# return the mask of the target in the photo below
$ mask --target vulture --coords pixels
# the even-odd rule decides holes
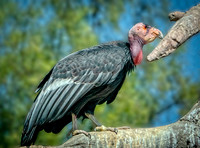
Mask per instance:
[[[84,118],[88,118],[99,128],[101,125],[94,116],[94,112],[96,105],[99,105],[105,102],[108,104],[114,101],[123,83],[128,72],[132,71],[136,65],[139,65],[142,61],[143,57],[143,53],[142,49],[144,45],[153,41],[158,37],[162,39],[162,34],[160,30],[142,23],[138,23],[130,29],[128,36],[128,42],[118,41],[110,42],[95,46],[75,52],[65,57],[58,62],[43,79],[38,86],[36,91],[38,94],[27,116],[25,121],[21,139],[21,146],[29,146],[35,142],[38,134],[41,130],[45,130],[47,132],[59,133],[66,125],[72,122],[72,130],[77,131],[77,118],[83,117]]]

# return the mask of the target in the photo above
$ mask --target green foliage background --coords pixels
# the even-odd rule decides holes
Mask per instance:
[[[35,97],[34,91],[40,81],[58,60],[72,52],[98,44],[105,40],[119,39],[118,35],[126,41],[128,28],[124,28],[122,22],[130,19],[129,24],[130,27],[138,21],[142,21],[151,25],[158,25],[157,19],[162,20],[162,23],[167,23],[168,5],[167,0],[159,2],[159,8],[163,8],[154,11],[154,7],[158,7],[147,3],[144,1],[123,0],[114,1],[98,0],[72,1],[68,0],[64,1],[53,0],[29,1],[24,0],[20,1],[14,0],[1,0],[0,3],[0,140],[1,138],[0,147],[10,147],[19,146],[24,121],[27,114]],[[147,63],[145,60],[142,65],[136,67],[135,72],[127,76],[126,80],[115,101],[109,105],[104,104],[96,108],[95,115],[100,122],[107,126],[120,126],[143,127],[152,126],[155,118],[162,112],[174,105],[184,106],[179,108],[179,116],[185,114],[191,107],[200,95],[199,78],[195,78],[195,82],[191,80],[190,76],[184,75],[183,68],[184,63],[180,61],[179,53],[186,51],[182,49],[169,58],[152,63]],[[61,133],[57,135],[41,132],[38,137],[36,144],[49,145],[57,145],[66,141],[66,133],[71,128],[69,124]],[[79,123],[79,128],[88,131],[93,130],[93,125],[89,120],[85,120]],[[145,49],[153,49],[156,44],[146,45]],[[146,56],[149,50],[144,50]],[[106,36],[100,35],[103,31]],[[109,27],[104,30],[105,25]]]

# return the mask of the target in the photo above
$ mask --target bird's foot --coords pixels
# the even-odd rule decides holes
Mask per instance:
[[[76,135],[83,134],[88,137],[91,138],[91,135],[87,132],[83,130],[76,130],[74,131],[73,131],[72,135],[75,136]]]
[[[95,129],[95,131],[108,131],[115,132],[117,135],[118,131],[117,128],[110,127],[106,127],[103,125],[99,126],[98,125]]]

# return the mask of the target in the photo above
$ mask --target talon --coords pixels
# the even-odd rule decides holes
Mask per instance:
[[[106,127],[103,125],[99,126],[98,125],[95,129],[95,131],[105,131]]]
[[[110,127],[106,127],[103,125],[99,126],[98,125],[95,129],[95,131],[108,131],[115,132],[117,134],[118,133],[118,129],[116,128]]]
[[[87,132],[83,130],[75,130],[72,134],[73,136],[81,134],[83,134],[88,137],[91,138],[91,135]]]

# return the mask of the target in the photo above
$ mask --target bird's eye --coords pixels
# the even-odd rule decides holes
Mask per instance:
[[[144,25],[143,28],[145,30],[149,27],[146,25]]]
[[[145,23],[143,28],[145,29],[145,30],[150,28],[152,27],[146,24]]]

